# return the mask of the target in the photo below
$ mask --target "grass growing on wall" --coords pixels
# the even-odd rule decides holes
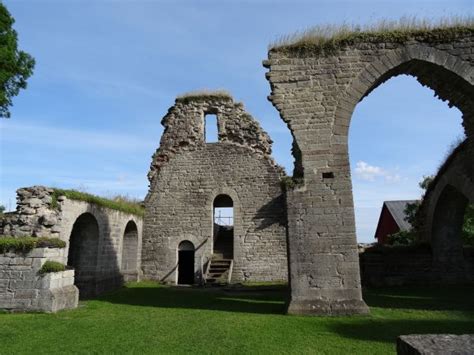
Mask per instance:
[[[228,99],[226,100],[233,99],[231,95],[228,91],[224,90],[214,90],[202,89],[188,92],[178,96],[175,101],[181,102],[200,101],[212,99]]]
[[[35,237],[22,237],[0,236],[0,253],[10,252],[18,252],[25,253],[35,248],[63,248],[67,245],[65,242],[57,238]]]
[[[54,188],[54,193],[53,193],[51,206],[54,208],[58,208],[58,200],[57,200],[59,196],[64,196],[69,199],[74,200],[82,201],[94,204],[99,206],[116,210],[140,216],[144,216],[144,209],[142,205],[136,201],[129,198],[125,196],[118,196],[111,198],[106,198],[75,190],[70,190]]]
[[[42,266],[40,270],[39,269],[39,273],[45,275],[43,274],[58,272],[64,271],[66,270],[66,266],[63,264],[59,262],[48,260],[42,265]]]
[[[402,43],[420,37],[436,40],[448,40],[461,34],[474,34],[474,17],[451,17],[435,21],[413,17],[403,17],[396,21],[383,20],[379,21],[374,24],[362,26],[353,24],[331,25],[316,26],[290,35],[284,36],[269,45],[269,49],[277,51],[297,51],[306,50],[318,53],[330,53],[345,46],[361,42],[371,42],[378,43],[383,42]]]
[[[372,311],[369,316],[337,317],[312,317],[283,315],[287,290],[265,291],[258,287],[248,287],[245,292],[208,289],[178,288],[160,286],[155,283],[147,282],[130,285],[119,291],[94,300],[82,302],[78,309],[51,314],[0,314],[0,332],[1,354],[44,354],[87,353],[110,354],[116,353],[161,354],[329,354],[395,354],[395,342],[398,335],[440,333],[460,334],[471,333],[474,328],[474,287],[418,287],[414,288],[400,287],[365,291],[364,296]]]

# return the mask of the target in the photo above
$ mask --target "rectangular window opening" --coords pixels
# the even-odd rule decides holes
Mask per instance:
[[[205,142],[208,143],[214,143],[218,142],[218,129],[217,116],[214,114],[209,114],[205,115],[205,123],[204,121],[205,127]]]
[[[334,173],[332,172],[323,172],[322,175],[323,179],[333,179],[334,177]]]

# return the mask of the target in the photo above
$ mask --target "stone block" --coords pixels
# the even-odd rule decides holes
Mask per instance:
[[[397,338],[397,355],[443,355],[447,354],[466,355],[474,353],[474,334],[463,335],[443,334],[425,334],[423,335],[404,335]]]

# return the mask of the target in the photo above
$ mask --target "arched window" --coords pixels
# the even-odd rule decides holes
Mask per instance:
[[[227,195],[221,194],[214,199],[213,206],[213,237],[214,249],[213,247],[214,258],[229,259],[233,259],[234,216],[234,206],[232,198]]]
[[[96,219],[91,213],[84,213],[78,217],[73,226],[69,242],[68,258],[67,265],[74,268],[75,272],[75,285],[79,288],[81,297],[87,297],[95,293],[96,274],[98,253],[99,233],[99,227]]]

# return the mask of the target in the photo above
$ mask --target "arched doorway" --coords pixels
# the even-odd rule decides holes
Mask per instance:
[[[431,233],[432,237],[431,242],[435,267],[440,271],[442,276],[450,279],[463,278],[464,263],[463,250],[463,242],[462,238],[463,226],[466,208],[469,201],[461,192],[451,185],[447,185],[443,190],[436,204],[433,216],[433,221]]]
[[[138,260],[138,231],[137,226],[134,221],[129,221],[126,226],[123,237],[122,256],[121,269],[124,274],[132,274],[137,272]]]
[[[69,242],[69,247],[67,265],[75,269],[75,285],[79,288],[81,297],[87,297],[93,295],[95,292],[97,272],[98,242],[99,244],[99,227],[96,219],[91,213],[84,213],[78,217],[73,226]]]
[[[184,241],[179,244],[178,249],[178,284],[194,284],[194,266],[195,252],[195,248],[192,242],[188,241]]]
[[[214,258],[225,259],[233,259],[234,228],[234,210],[233,201],[231,197],[222,193],[214,199],[213,206],[213,252]]]

